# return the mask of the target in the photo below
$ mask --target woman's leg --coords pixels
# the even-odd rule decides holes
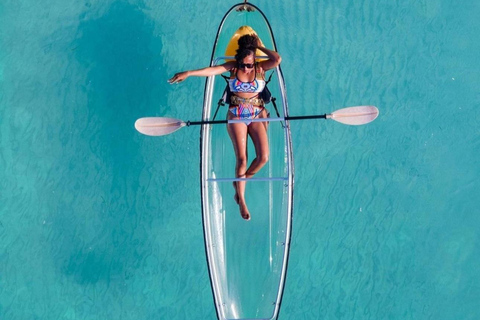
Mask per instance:
[[[248,133],[251,137],[255,147],[256,154],[256,158],[252,162],[246,172],[246,177],[249,178],[255,174],[268,162],[269,156],[269,149],[266,122],[252,122],[248,127]],[[268,116],[265,109],[259,116],[259,118],[264,118]]]
[[[242,123],[235,123],[231,124],[227,124],[227,129],[230,137],[232,141],[235,153],[236,159],[235,175],[238,177],[244,178],[247,170],[247,128],[246,124]],[[246,205],[245,196],[245,181],[239,181],[234,184],[236,188],[235,200],[239,204],[241,216],[248,221],[250,218],[250,214]],[[228,118],[232,118],[230,114]]]

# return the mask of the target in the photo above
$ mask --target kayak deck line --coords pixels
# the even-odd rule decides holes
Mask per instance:
[[[181,124],[182,126],[184,125],[188,127],[192,125],[200,125],[221,124],[243,123],[244,123],[248,124],[254,122],[278,122],[288,120],[288,118],[282,117],[277,117],[273,118],[267,118],[245,119],[241,119],[219,120],[214,120],[192,121],[188,121],[183,123],[179,122],[178,121],[174,123],[174,125]],[[160,125],[156,125],[154,126],[158,126]]]
[[[233,119],[227,120],[229,124],[230,123],[241,123],[260,122],[272,122],[279,121],[283,121],[286,119],[283,117],[279,117],[275,118],[266,118],[248,119]]]
[[[289,177],[272,177],[268,178],[207,178],[206,181],[209,182],[225,182],[244,181],[252,182],[257,181],[287,181]]]
[[[225,60],[235,60],[235,56],[221,56],[216,58],[215,57],[213,65],[217,65],[220,61]],[[269,59],[269,57],[264,55],[265,56],[257,56],[254,58],[259,59]]]

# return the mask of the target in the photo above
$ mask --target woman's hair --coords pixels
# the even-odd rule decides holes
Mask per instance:
[[[243,59],[247,56],[251,54],[255,54],[256,47],[257,43],[256,37],[252,35],[247,34],[242,36],[238,39],[238,43],[239,47],[236,51],[237,52],[235,56],[236,61],[239,62],[243,61]]]

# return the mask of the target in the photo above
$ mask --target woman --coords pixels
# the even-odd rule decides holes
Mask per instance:
[[[244,35],[238,39],[239,48],[235,57],[235,61],[230,61],[221,65],[177,73],[168,81],[172,84],[181,82],[190,76],[210,76],[217,75],[230,71],[229,85],[232,96],[229,104],[228,119],[245,119],[264,118],[269,117],[260,96],[265,87],[265,71],[277,67],[281,61],[280,55],[274,51],[264,48],[256,35]],[[227,124],[227,130],[232,141],[236,157],[236,178],[251,178],[268,162],[269,150],[266,124],[261,122],[244,122]],[[234,198],[239,206],[241,216],[245,219],[250,221],[250,214],[245,199],[245,181],[233,182],[235,190]],[[250,135],[255,147],[256,157],[247,168],[247,135]],[[269,58],[264,61],[255,63],[255,54],[257,48]]]

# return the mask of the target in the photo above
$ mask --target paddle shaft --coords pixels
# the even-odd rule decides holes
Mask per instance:
[[[325,119],[327,118],[327,114],[323,114],[325,115],[316,115],[298,116],[289,116],[285,117],[285,120],[296,120],[313,119]]]
[[[258,122],[281,122],[284,127],[283,121],[288,120],[328,119],[331,119],[340,123],[350,125],[362,125],[370,122],[376,119],[379,113],[378,109],[374,106],[355,106],[340,109],[335,111],[330,114],[318,115],[292,116],[269,118],[240,119],[220,120],[192,121],[185,122],[178,119],[162,117],[147,117],[138,119],[135,123],[135,128],[141,133],[152,136],[160,136],[172,133],[185,126],[211,124],[245,123]]]
[[[289,116],[282,118],[278,118],[280,119],[276,121],[287,120],[295,120],[316,119],[326,119],[327,115],[325,114],[323,115],[318,115],[296,116]],[[196,125],[211,124],[225,124],[229,123],[229,121],[229,120],[209,120],[205,121],[189,121],[185,122],[186,126]],[[257,117],[256,122],[261,122],[262,118],[258,118]],[[233,120],[234,121],[230,121],[232,123],[234,123],[238,121]],[[242,122],[243,121],[239,121],[238,122]]]

